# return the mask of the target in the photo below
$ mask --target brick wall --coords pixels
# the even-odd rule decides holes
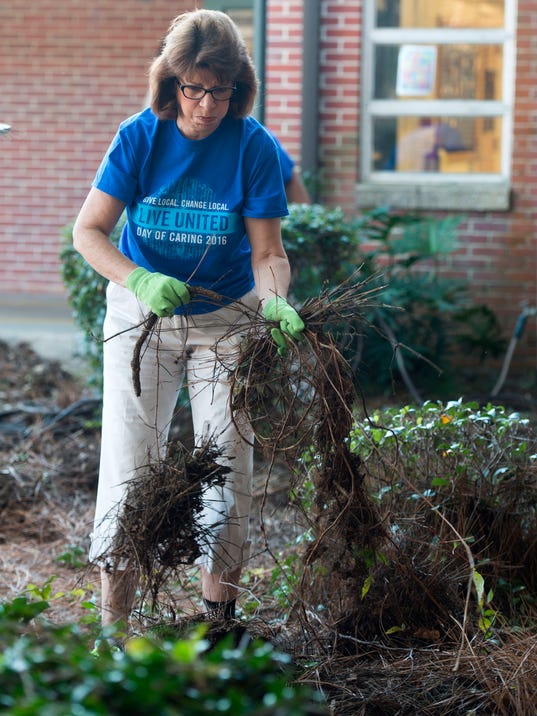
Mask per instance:
[[[515,100],[513,172],[513,211],[506,213],[468,213],[460,228],[460,250],[446,262],[445,274],[462,278],[470,283],[473,300],[487,304],[498,314],[506,337],[510,337],[523,300],[534,305],[536,299],[535,284],[537,272],[536,240],[537,218],[537,91],[536,87],[537,47],[535,40],[535,27],[537,23],[537,8],[532,0],[521,0],[518,4],[517,65]],[[319,107],[320,117],[320,144],[321,200],[329,204],[339,204],[349,215],[355,212],[354,198],[356,184],[359,180],[360,80],[362,0],[322,0],[322,12]],[[523,339],[517,348],[514,366],[535,372],[536,348],[535,320],[530,320]]]
[[[469,214],[461,232],[461,249],[450,263],[450,268],[469,281],[475,301],[486,303],[500,318],[505,337],[510,338],[523,301],[536,305],[537,251],[537,87],[536,83],[537,45],[535,38],[535,28],[537,24],[537,8],[533,0],[519,0],[518,7],[514,132],[512,167],[512,210],[508,212]],[[528,320],[523,338],[517,347],[513,363],[513,373],[519,372],[528,385],[536,379],[536,355],[537,349],[536,322],[534,318]]]
[[[359,130],[361,27],[361,14],[362,0],[324,0],[321,7],[320,82],[319,104],[320,118],[319,132],[320,136],[320,161],[321,201],[341,206],[348,214],[355,211],[355,186],[358,180],[359,152]]]
[[[359,139],[360,71],[361,0],[323,0],[321,4],[318,111],[319,115],[319,173],[320,189],[319,202],[341,205],[349,213],[355,213],[355,185],[358,179]],[[266,83],[267,96],[265,122],[274,132],[285,140],[285,146],[300,165],[302,101],[302,33],[303,13],[307,11],[308,0],[267,0],[267,60]]]
[[[148,61],[157,50],[173,15],[195,6],[195,1],[139,0],[90,0],[39,0],[29,3],[25,0],[11,0],[0,4],[1,41],[0,46],[0,121],[13,126],[9,134],[0,136],[0,249],[2,253],[0,284],[2,292],[28,292],[57,293],[63,290],[59,274],[59,229],[74,218],[89,188],[91,181],[119,121],[140,109],[145,95]]]
[[[265,123],[283,142],[287,150],[299,165],[300,164],[301,142],[302,106],[302,44],[303,0],[287,0],[275,1],[269,0],[267,4],[266,70],[265,85],[266,94],[265,111]]]

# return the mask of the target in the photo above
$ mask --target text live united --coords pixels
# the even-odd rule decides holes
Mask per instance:
[[[229,233],[233,219],[236,215],[218,211],[208,211],[179,208],[157,208],[139,203],[133,213],[133,219],[138,226],[154,229],[190,230],[208,232],[216,234]]]

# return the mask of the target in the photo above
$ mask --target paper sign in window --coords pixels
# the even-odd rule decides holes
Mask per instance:
[[[397,96],[404,97],[428,96],[434,93],[436,80],[437,50],[436,46],[412,45],[402,45],[399,50],[397,70],[396,91]]]

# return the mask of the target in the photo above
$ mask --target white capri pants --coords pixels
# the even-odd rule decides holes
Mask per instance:
[[[206,314],[163,318],[142,349],[140,369],[141,395],[136,398],[133,386],[131,364],[134,348],[143,328],[133,328],[142,322],[148,310],[129,290],[111,282],[107,289],[107,310],[104,326],[104,368],[101,458],[93,533],[91,537],[90,560],[105,566],[116,567],[107,558],[117,527],[117,521],[130,479],[152,459],[165,456],[169,429],[185,374],[187,378],[196,447],[210,438],[222,452],[219,462],[232,468],[223,487],[211,487],[204,494],[204,508],[200,522],[211,534],[209,545],[200,545],[202,556],[198,561],[208,572],[217,574],[240,567],[248,558],[250,549],[248,530],[251,501],[253,464],[253,435],[249,425],[241,425],[239,433],[230,419],[228,374],[222,367],[222,358],[227,368],[236,360],[237,346],[248,326],[249,317],[234,304]],[[255,312],[260,301],[252,290],[240,301]],[[233,325],[232,336],[221,341]]]

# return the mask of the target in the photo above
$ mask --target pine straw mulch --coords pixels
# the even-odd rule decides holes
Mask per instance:
[[[53,575],[53,594],[84,588],[86,600],[99,600],[99,570],[92,565],[77,567],[87,554],[92,526],[98,474],[101,401],[86,391],[83,380],[67,372],[60,361],[45,359],[24,343],[12,345],[0,340],[0,599],[10,599],[24,592],[30,583],[41,587]],[[289,511],[287,495],[289,480],[288,470],[276,464],[271,472],[269,486],[264,459],[256,457],[254,506],[264,502],[263,519],[252,521],[253,552],[269,573],[272,562],[261,536],[261,525],[270,534],[273,549],[278,550],[299,535],[295,515]],[[181,574],[180,585],[171,590],[169,608],[189,612],[200,612],[199,591],[195,576]],[[88,612],[80,607],[80,597],[54,599],[46,615],[55,622],[75,621]],[[190,444],[192,438],[182,427],[182,416],[178,415],[172,429],[175,445]],[[162,589],[158,595],[162,603],[166,596]]]
[[[65,523],[73,521],[72,508],[78,510],[77,521],[91,503],[96,485],[96,468],[99,445],[98,429],[92,424],[100,415],[100,400],[83,394],[77,380],[62,367],[60,362],[43,359],[24,343],[12,346],[0,341],[0,516],[0,545],[28,536],[48,543],[65,536]]]
[[[10,345],[0,340],[0,598],[11,598],[24,592],[29,584],[42,585],[55,574],[54,592],[69,592],[84,583],[90,593],[92,588],[88,575],[82,576],[60,560],[67,553],[66,559],[86,551],[94,505],[99,447],[99,431],[93,424],[100,414],[100,401],[84,393],[77,379],[63,368],[61,362],[42,358],[26,343]],[[82,616],[75,600],[67,605],[64,600],[52,601],[51,618],[59,620]]]
[[[463,519],[455,524],[452,511],[444,514],[440,505],[427,510],[426,495],[414,513],[392,514],[371,498],[372,478],[367,464],[351,451],[347,439],[358,403],[350,370],[337,349],[331,330],[344,324],[348,310],[355,314],[373,298],[364,286],[348,286],[307,303],[301,311],[307,326],[303,341],[292,345],[284,360],[277,355],[264,323],[255,321],[233,376],[233,412],[240,426],[246,412],[270,469],[257,489],[259,512],[257,554],[247,581],[242,583],[246,596],[255,595],[258,607],[236,623],[214,626],[265,639],[294,655],[298,679],[316,685],[326,696],[328,712],[340,716],[426,714],[433,716],[484,714],[534,715],[537,692],[537,646],[534,611],[530,599],[506,622],[499,616],[488,632],[480,621],[484,609],[472,577],[476,562]],[[200,618],[184,615],[184,602],[177,601],[176,572],[191,562],[196,548],[185,556],[161,547],[167,543],[160,532],[157,545],[145,544],[148,555],[145,578],[153,605],[160,601],[161,610],[139,615],[146,628],[184,630]],[[270,467],[281,461],[290,465],[290,499],[299,523],[298,538],[278,550],[271,543],[271,534],[285,533],[286,510],[270,512],[273,477]],[[152,489],[174,470],[187,479],[179,498],[188,502],[200,480],[199,463],[171,451],[172,465],[148,466],[148,482]],[[528,570],[537,573],[531,545],[537,543],[534,514],[522,535]],[[215,469],[218,459],[207,446],[197,446],[208,459],[206,475],[222,478]],[[494,567],[509,580],[513,569],[504,550]],[[486,539],[490,563],[495,559],[493,548]],[[136,558],[143,568],[144,554],[137,551]],[[197,478],[188,481],[194,463]],[[188,508],[195,517],[197,499]],[[465,495],[458,508],[469,507]]]

